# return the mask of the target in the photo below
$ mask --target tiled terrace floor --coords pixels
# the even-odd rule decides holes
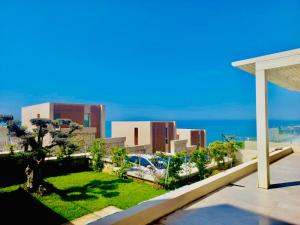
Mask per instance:
[[[294,224],[300,224],[300,153],[294,153],[271,165],[271,189],[267,190],[257,188],[257,173],[252,174],[238,181],[232,185],[228,186],[192,203],[186,207],[175,212],[161,219],[153,224],[174,225],[234,225],[238,224],[247,225],[256,225],[254,224],[265,225]]]

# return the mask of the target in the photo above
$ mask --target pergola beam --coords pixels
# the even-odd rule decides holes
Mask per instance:
[[[269,150],[269,141],[268,118],[268,81],[272,82],[287,89],[300,91],[300,48],[292,50],[244,60],[233,62],[232,65],[251,74],[256,75],[256,110],[257,132],[258,167],[258,187],[268,189],[270,184]]]

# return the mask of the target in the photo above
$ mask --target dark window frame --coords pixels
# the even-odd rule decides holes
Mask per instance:
[[[139,139],[138,141],[139,137],[138,133],[138,129],[136,126],[134,129],[134,145],[138,145]]]

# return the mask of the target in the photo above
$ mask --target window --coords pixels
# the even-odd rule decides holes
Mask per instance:
[[[137,156],[133,156],[129,157],[129,162],[133,163],[138,164],[138,160],[139,161]]]
[[[54,115],[54,119],[60,119],[61,117],[60,113],[55,113]]]
[[[134,128],[134,145],[138,145],[138,128]]]
[[[151,161],[156,168],[159,169],[166,169],[167,166],[167,162],[159,157],[154,157],[156,158],[152,158]]]
[[[40,114],[37,114],[37,118],[40,118]]]
[[[140,165],[146,167],[150,165],[151,165],[147,159],[146,161],[146,159],[141,157],[140,160]]]
[[[90,114],[89,113],[85,113],[84,116],[84,127],[90,127]]]
[[[166,126],[165,131],[165,144],[168,144],[168,128]]]

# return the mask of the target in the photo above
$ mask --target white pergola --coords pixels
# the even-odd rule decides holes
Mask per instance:
[[[231,66],[237,67],[251,74],[256,75],[256,111],[257,133],[258,166],[258,187],[268,189],[270,184],[269,154],[269,144],[268,121],[268,92],[267,85],[268,81],[276,84],[290,90],[296,91],[300,91],[300,48],[293,50],[257,57],[239,61],[233,62]]]

